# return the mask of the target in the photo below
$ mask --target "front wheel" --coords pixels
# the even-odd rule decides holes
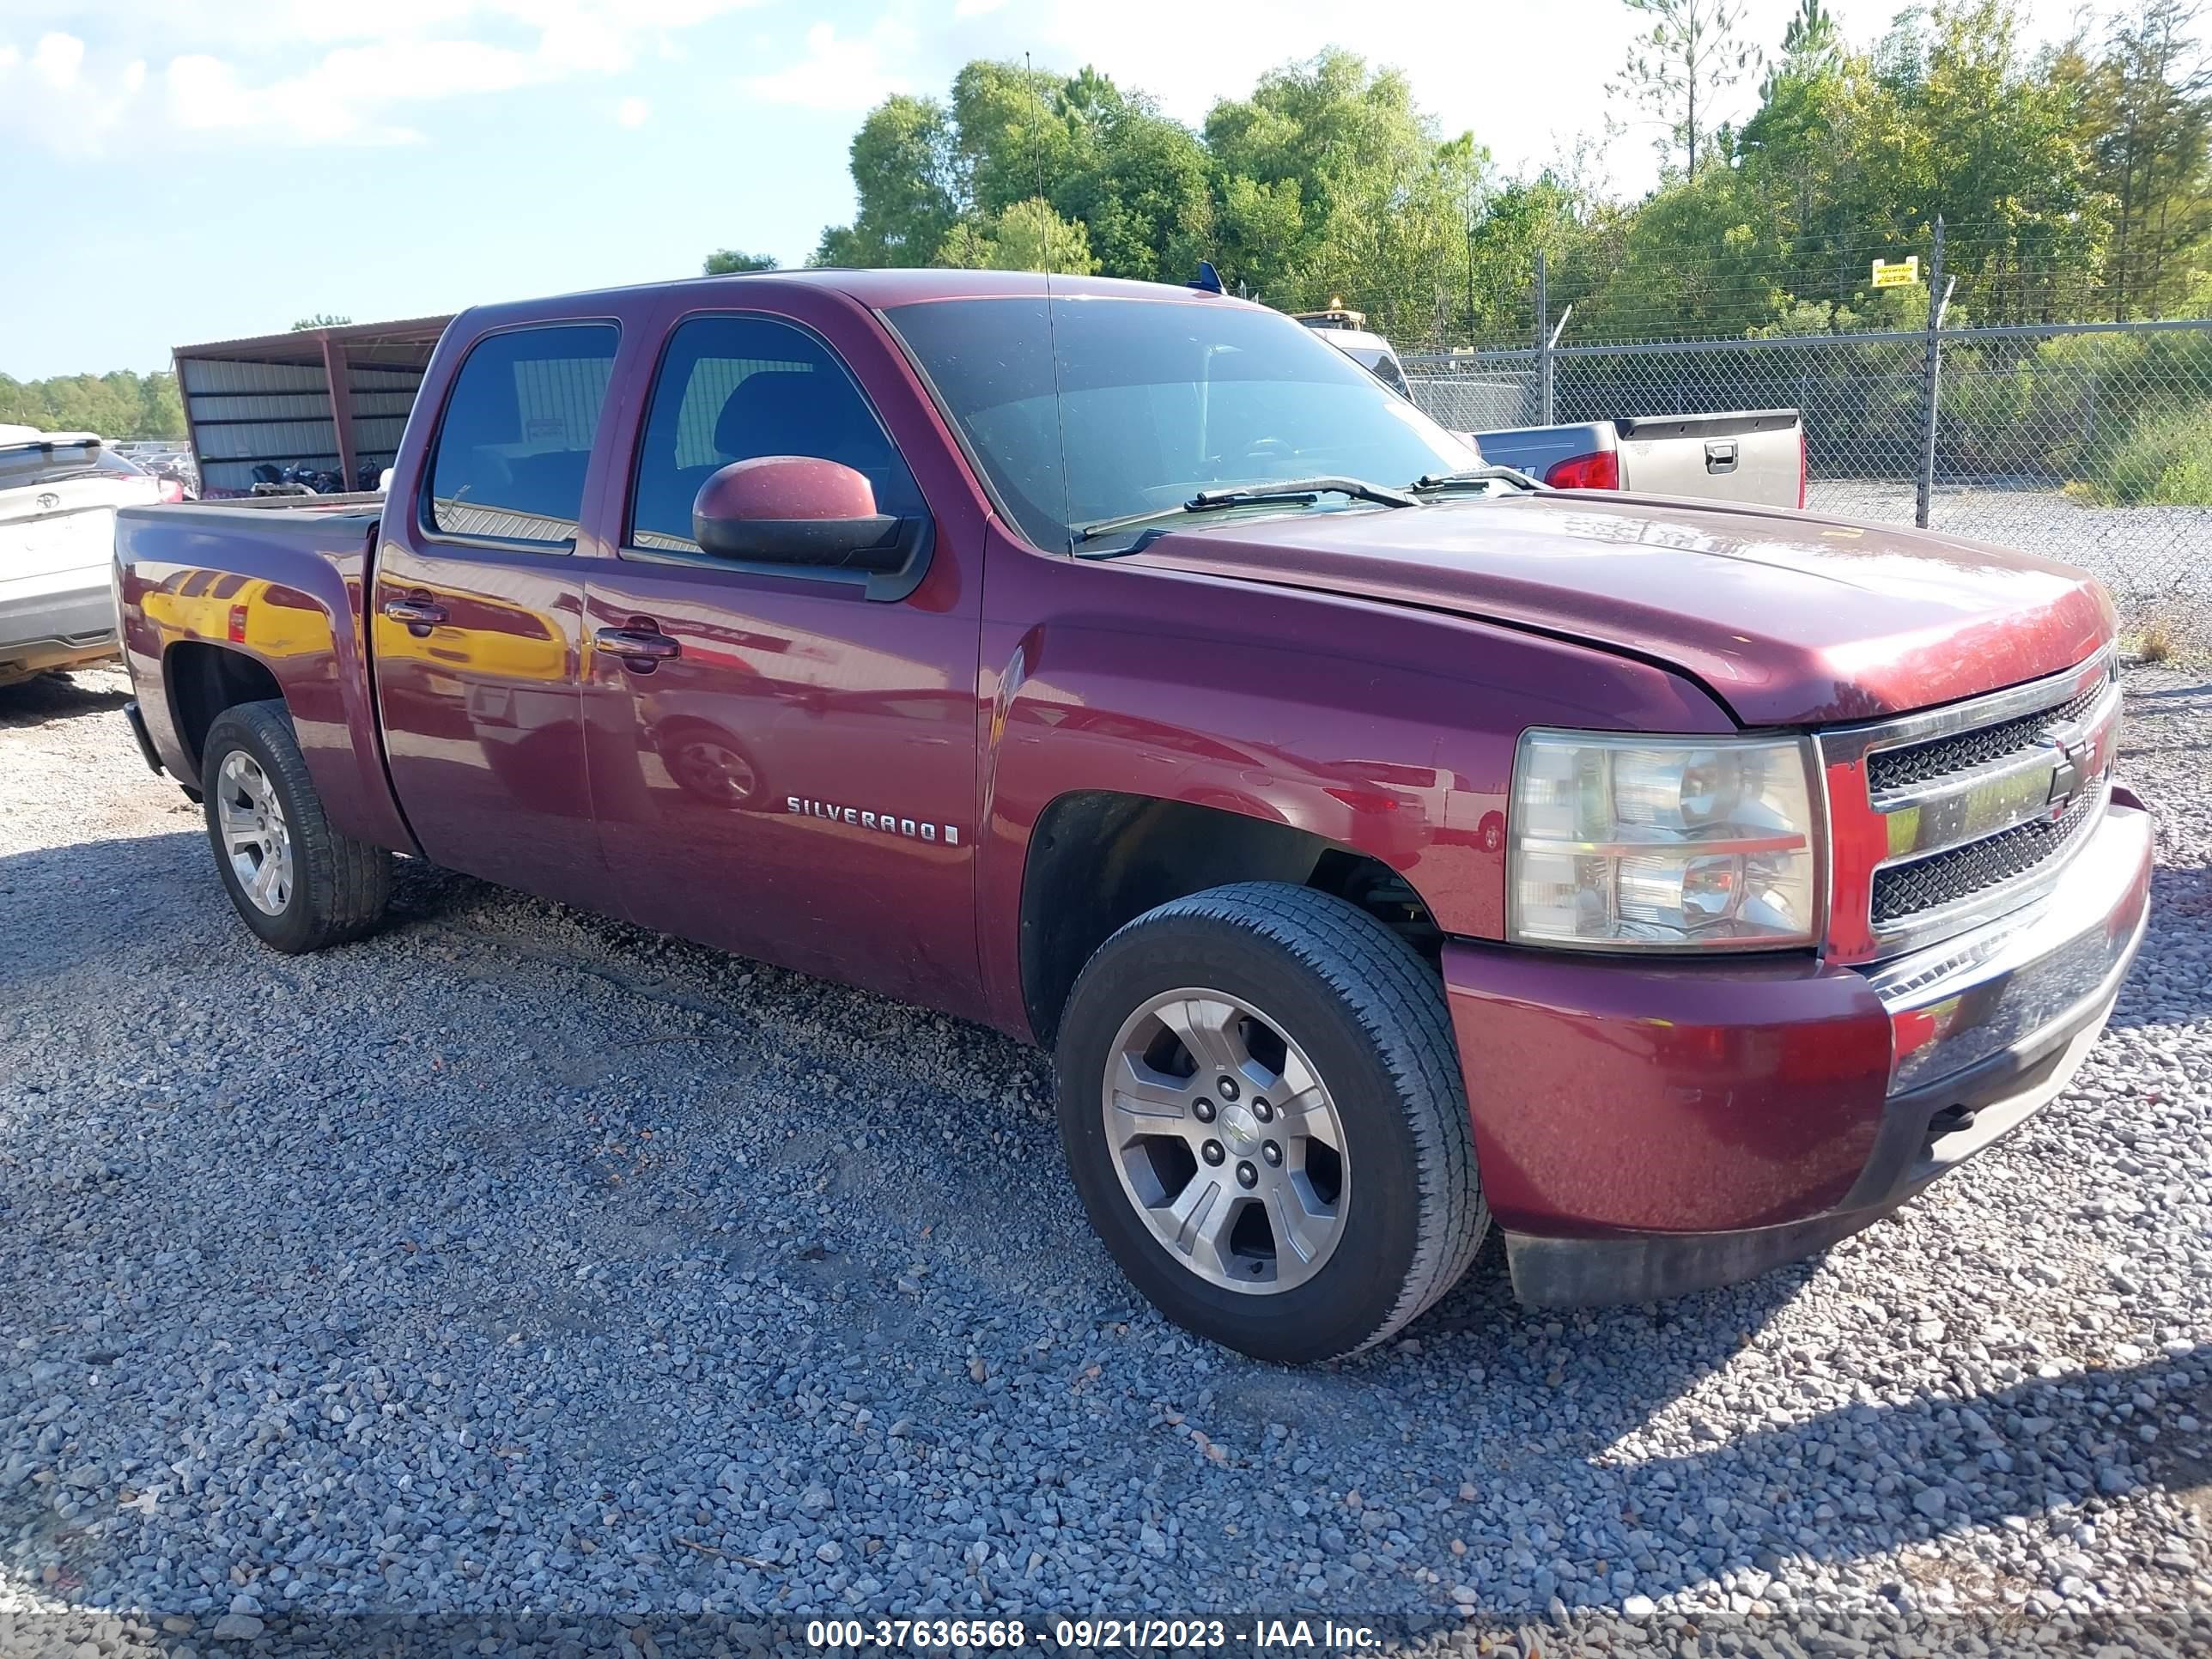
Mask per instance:
[[[1475,1170],[1469,1118],[1440,985],[1415,952],[1381,922],[1340,898],[1279,884],[1240,884],[1162,905],[1130,923],[1101,946],[1073,991],[1059,1042],[1060,1122],[1072,1173],[1093,1225],[1132,1282],[1165,1315],[1195,1333],[1257,1358],[1299,1364],[1349,1354],[1389,1338],[1441,1296],[1466,1270],[1489,1224]]]
[[[286,953],[305,953],[359,937],[373,929],[382,917],[390,890],[392,858],[387,850],[343,836],[329,826],[282,702],[268,701],[232,706],[215,718],[204,745],[201,786],[207,829],[221,878],[242,921],[265,944]]]

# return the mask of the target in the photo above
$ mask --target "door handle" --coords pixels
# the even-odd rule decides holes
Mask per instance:
[[[1737,445],[1732,441],[1708,441],[1705,446],[1706,471],[1710,473],[1720,473],[1734,471],[1737,461]]]
[[[410,597],[386,599],[380,606],[381,614],[388,619],[406,624],[411,631],[420,635],[431,628],[447,622],[448,616],[447,609],[425,597]]]
[[[661,661],[680,657],[682,647],[677,639],[654,629],[645,628],[600,629],[594,636],[598,650],[624,661],[625,665],[647,669]]]

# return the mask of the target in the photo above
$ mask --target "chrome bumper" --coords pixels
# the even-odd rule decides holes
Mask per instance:
[[[2053,889],[2030,905],[1972,932],[1869,970],[1869,983],[1890,1014],[1898,1039],[1890,1087],[1896,1093],[1972,1065],[2032,1037],[2117,984],[2134,950],[2146,915],[2153,836],[2150,816],[2129,797],[2118,796]]]
[[[2122,790],[2056,885],[2032,905],[1965,935],[1869,970],[1869,981],[1891,1016],[1895,1052],[1882,1131],[1867,1168],[1842,1207],[1848,1210],[1893,1203],[2002,1136],[2063,1090],[2102,1031],[2147,927],[2153,843],[2152,817],[2134,798]]]

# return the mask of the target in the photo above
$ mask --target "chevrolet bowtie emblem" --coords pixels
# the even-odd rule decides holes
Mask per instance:
[[[2084,780],[2078,758],[2063,745],[2054,744],[2058,757],[2052,774],[2047,800],[2054,820],[2063,815],[2067,806],[2081,788]]]

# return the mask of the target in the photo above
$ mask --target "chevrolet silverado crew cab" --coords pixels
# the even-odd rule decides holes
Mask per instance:
[[[2110,603],[2087,575],[2041,558],[1786,511],[1541,487],[1494,467],[1292,319],[1200,289],[994,272],[878,270],[713,278],[468,311],[438,345],[381,506],[293,501],[125,509],[116,550],[133,721],[148,758],[203,803],[216,871],[246,927],[289,952],[356,939],[376,925],[400,854],[1053,1044],[1068,1175],[1113,1258],[1167,1316],[1247,1353],[1297,1362],[1351,1352],[1397,1332],[1454,1284],[1494,1223],[1526,1303],[1650,1300],[1742,1278],[1862,1228],[2020,1122],[2063,1088],[2101,1030],[2146,922],[2150,820],[2112,772],[2118,705]]]

